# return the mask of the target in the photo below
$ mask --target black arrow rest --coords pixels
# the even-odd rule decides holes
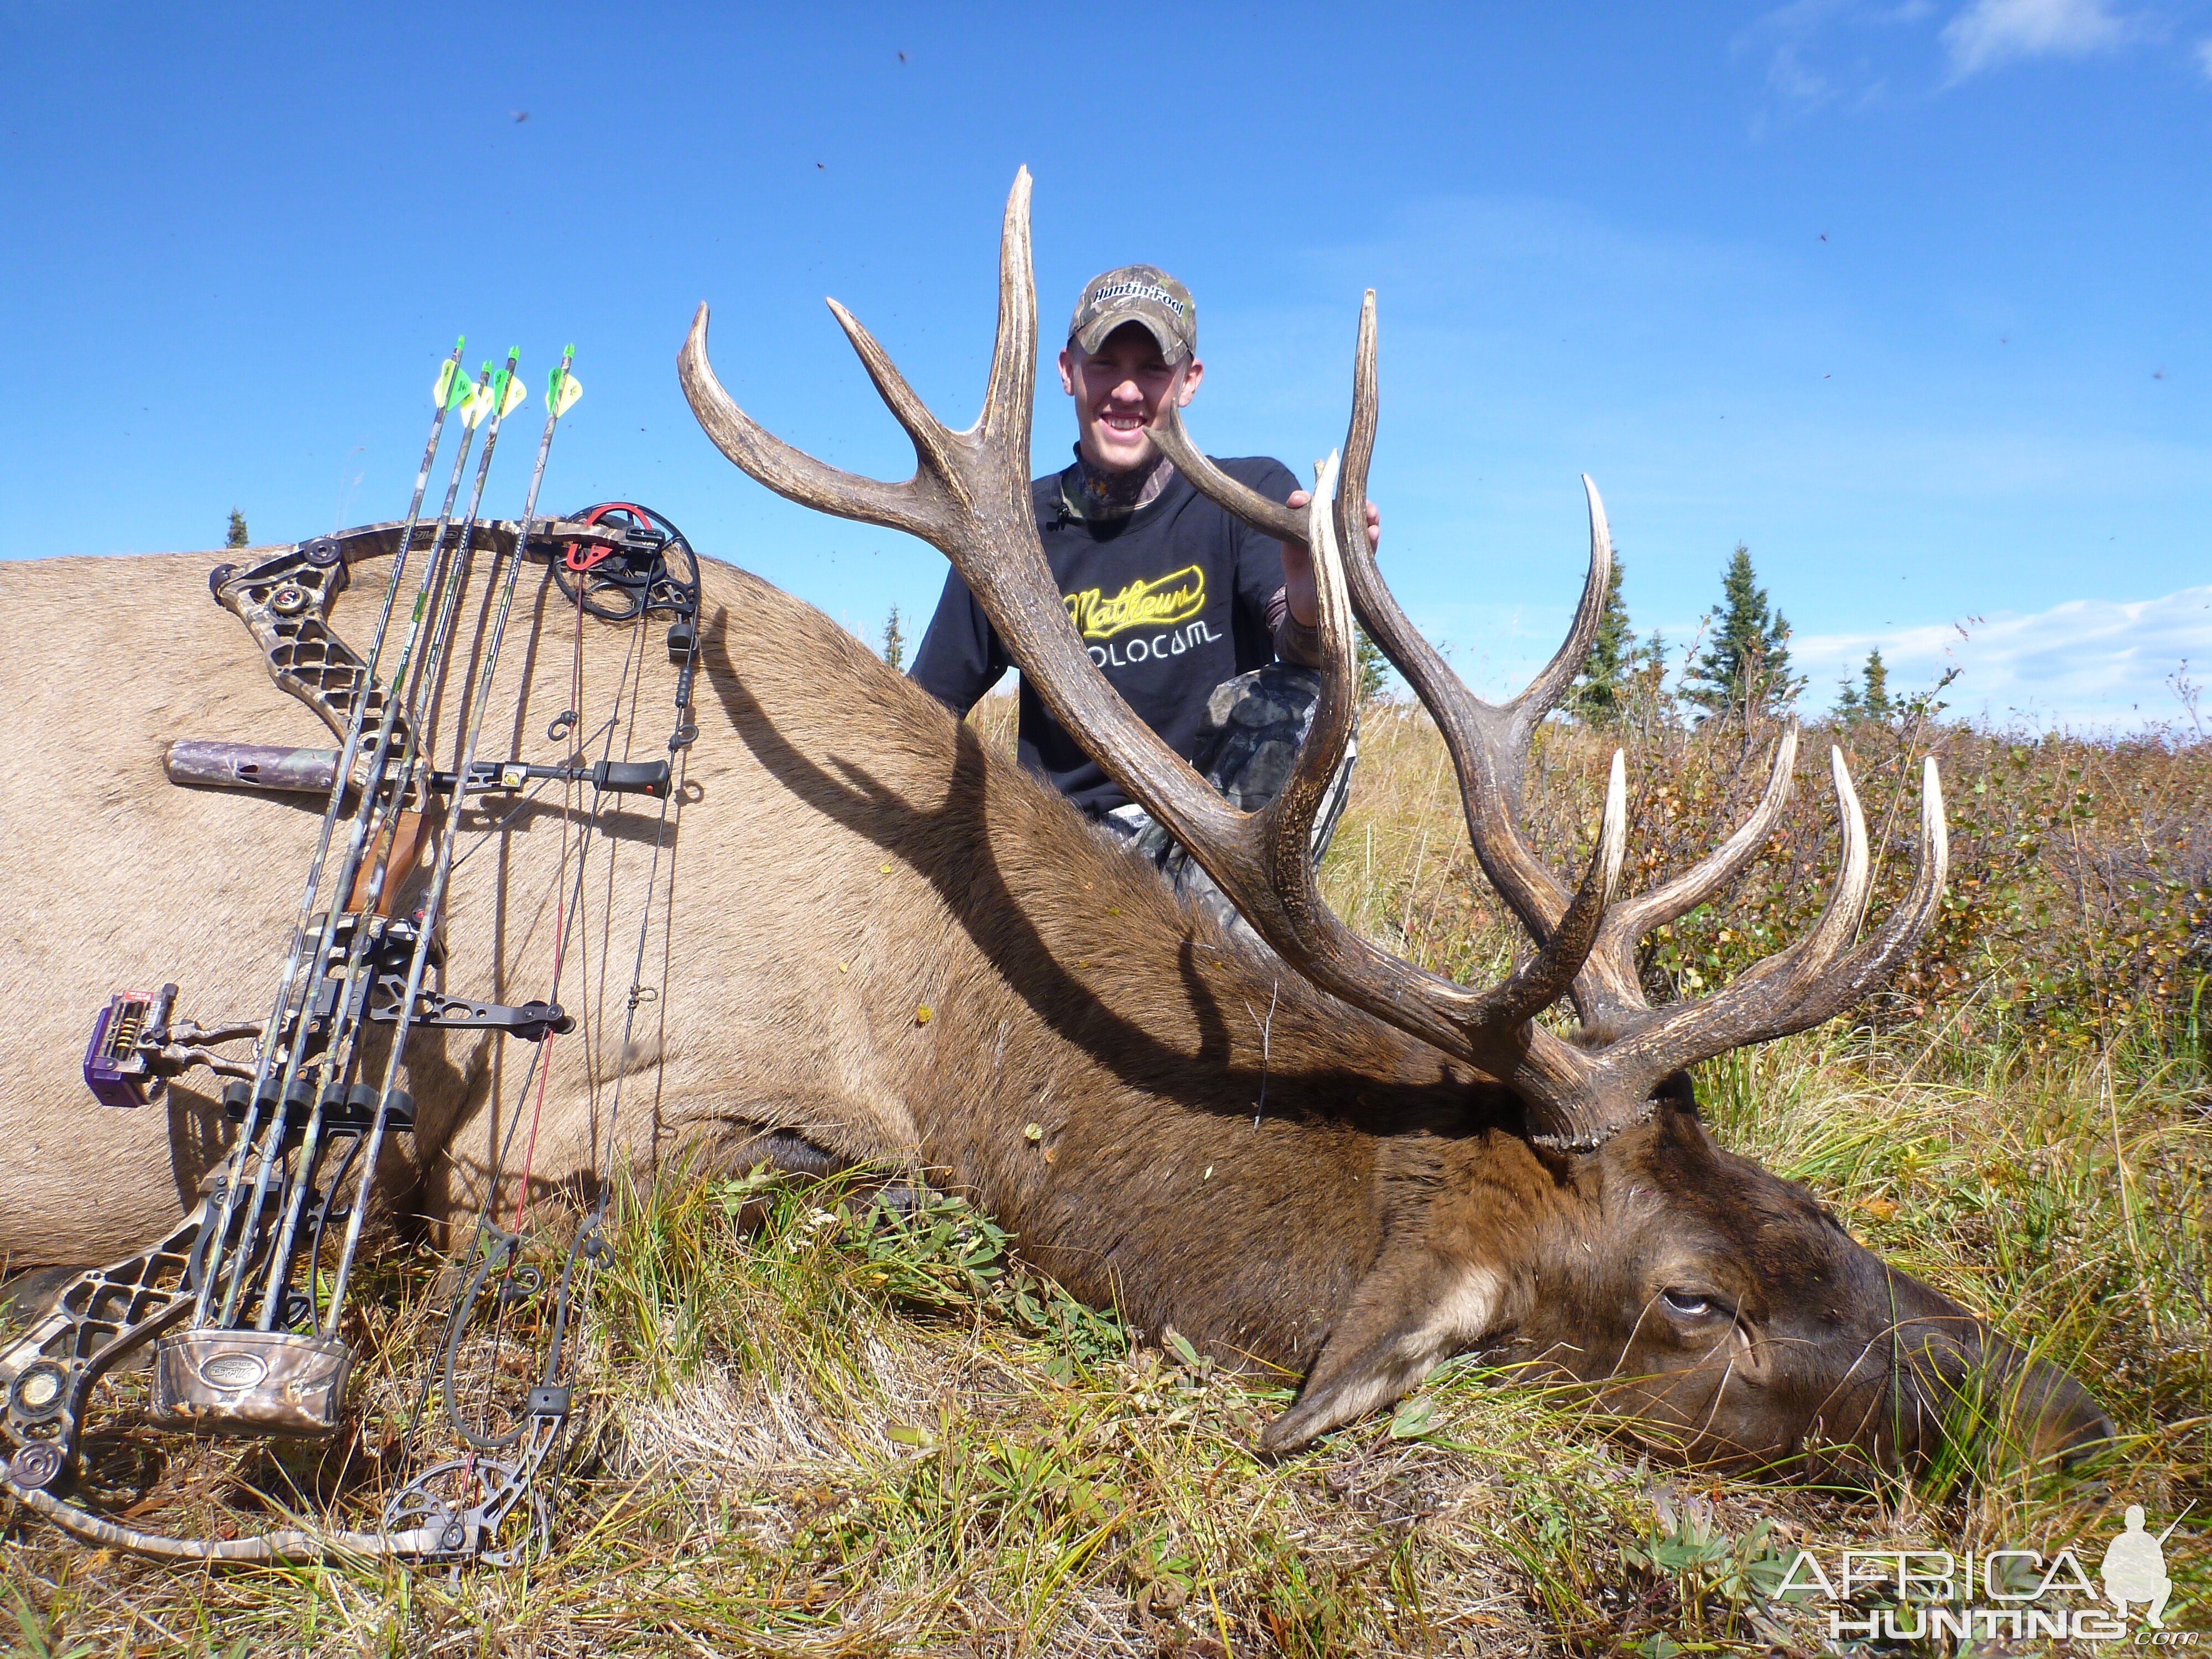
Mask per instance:
[[[521,518],[487,522],[477,515],[501,417],[493,407],[465,511],[454,513],[474,428],[462,439],[441,514],[424,523],[422,501],[445,417],[437,415],[409,518],[307,542],[210,577],[214,597],[246,623],[275,682],[315,708],[341,742],[333,752],[187,740],[173,746],[170,775],[182,784],[322,791],[328,803],[268,1015],[202,1024],[173,1017],[190,992],[120,993],[94,1018],[85,1074],[98,1102],[127,1110],[159,1097],[167,1079],[198,1065],[230,1078],[222,1097],[236,1136],[196,1206],[159,1242],[123,1261],[77,1275],[0,1354],[0,1484],[21,1503],[90,1541],[179,1559],[278,1561],[345,1548],[427,1560],[515,1562],[545,1550],[553,1524],[547,1482],[562,1454],[574,1401],[576,1331],[593,1274],[611,1258],[602,1232],[611,1184],[600,1171],[596,1206],[551,1263],[532,1261],[532,1240],[490,1217],[526,1102],[508,1115],[457,1296],[405,1439],[410,1459],[420,1434],[430,1461],[389,1494],[374,1529],[321,1532],[307,1526],[228,1540],[167,1534],[102,1515],[80,1480],[94,1416],[196,1436],[320,1439],[348,1421],[355,1361],[346,1298],[383,1139],[414,1132],[414,1102],[398,1080],[412,1032],[427,1029],[504,1034],[534,1044],[522,1087],[542,1103],[550,1050],[577,1022],[558,1001],[568,921],[556,930],[553,980],[543,996],[513,1006],[446,994],[443,902],[462,840],[501,833],[461,821],[471,797],[558,787],[578,884],[606,796],[641,793],[660,803],[625,1018],[635,1022],[647,928],[683,791],[669,777],[688,741],[699,583],[690,546],[665,519],[628,502],[556,520],[534,514],[556,414],[549,413]],[[612,754],[616,716],[588,723],[572,708],[542,757],[478,758],[495,672],[520,570],[536,562],[562,597],[546,611],[575,615],[578,686],[586,615],[640,629],[665,619],[678,679],[669,760],[634,763]],[[358,653],[332,629],[327,614],[357,563],[393,561],[373,642]],[[471,650],[456,651],[459,603],[482,557],[487,617]],[[617,697],[637,703],[650,656],[634,643]],[[568,839],[563,841],[560,915],[573,919]],[[455,756],[443,771],[432,765],[441,722]],[[397,604],[410,568],[416,574],[411,611]],[[612,1149],[619,1079],[604,1142]]]

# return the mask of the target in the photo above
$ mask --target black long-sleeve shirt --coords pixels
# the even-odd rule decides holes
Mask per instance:
[[[1274,660],[1277,643],[1268,605],[1284,583],[1280,543],[1219,509],[1176,473],[1155,499],[1123,517],[1095,520],[1075,515],[1064,492],[1065,473],[1035,479],[1032,497],[1046,559],[1092,659],[1131,707],[1180,756],[1193,757],[1208,695],[1218,684]],[[911,677],[956,714],[963,714],[1014,665],[957,572],[951,574],[911,669]],[[1127,797],[1051,716],[1024,677],[1020,690],[1018,738],[1020,763],[1095,816],[1123,805]],[[1279,502],[1299,486],[1287,467],[1268,458],[1243,458],[1216,462],[1230,476]]]

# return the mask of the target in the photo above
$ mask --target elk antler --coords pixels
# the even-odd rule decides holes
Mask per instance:
[[[913,532],[946,553],[1049,710],[1125,790],[1182,842],[1285,962],[1326,990],[1522,1088],[1543,1127],[1575,1139],[1581,1127],[1544,1109],[1571,1087],[1580,1057],[1532,1018],[1566,992],[1594,945],[1626,845],[1625,775],[1616,755],[1598,844],[1581,887],[1563,902],[1538,951],[1502,985],[1478,992],[1380,951],[1344,925],[1319,897],[1310,864],[1310,824],[1349,739],[1354,709],[1351,615],[1328,499],[1337,469],[1334,456],[1318,467],[1314,500],[1293,532],[1314,548],[1326,671],[1314,721],[1280,794],[1255,814],[1233,809],[1128,708],[1090,659],[1050,574],[1035,526],[1027,464],[1036,336],[1028,216],[1030,179],[1024,167],[1010,192],[1002,229],[999,332],[983,413],[968,432],[951,432],[922,405],[873,337],[834,300],[830,307],[917,451],[915,476],[896,484],[858,477],[823,465],[764,431],[731,400],[712,370],[707,350],[708,307],[701,306],[678,361],[683,386],[702,426],[732,461],[770,488],[805,506]]]
[[[1940,897],[1948,854],[1939,780],[1932,757],[1923,766],[1922,827],[1914,884],[1878,934],[1851,949],[1869,894],[1864,821],[1839,750],[1831,753],[1844,846],[1837,885],[1810,933],[1708,996],[1653,1010],[1643,997],[1634,954],[1642,937],[1699,905],[1740,872],[1771,832],[1788,799],[1796,744],[1795,724],[1784,732],[1766,791],[1748,819],[1706,859],[1669,882],[1607,909],[1571,992],[1589,1040],[1567,1049],[1556,1072],[1500,1073],[1531,1100],[1539,1140],[1571,1148],[1591,1147],[1648,1112],[1651,1089],[1672,1072],[1730,1048],[1806,1029],[1850,1007],[1911,948],[1932,917]],[[1612,574],[1609,534],[1596,487],[1585,477],[1591,533],[1589,567],[1577,615],[1559,650],[1519,696],[1501,706],[1475,697],[1408,620],[1384,583],[1364,531],[1365,475],[1373,448],[1377,404],[1374,294],[1369,290],[1361,309],[1352,410],[1330,538],[1344,549],[1355,612],[1436,720],[1459,779],[1472,844],[1486,875],[1540,947],[1555,940],[1578,902],[1528,847],[1519,828],[1522,768],[1532,732],[1587,660]],[[1154,429],[1155,441],[1200,492],[1258,528],[1314,547],[1317,570],[1323,563],[1315,537],[1291,513],[1224,475],[1195,447],[1171,405]]]
[[[1383,582],[1364,533],[1364,480],[1373,450],[1377,403],[1373,293],[1362,306],[1352,422],[1342,456],[1319,464],[1312,502],[1303,514],[1268,501],[1223,474],[1192,445],[1171,405],[1153,432],[1161,447],[1201,493],[1269,533],[1305,543],[1313,553],[1325,670],[1313,724],[1279,795],[1255,814],[1234,810],[1127,708],[1090,659],[1051,578],[1035,527],[1027,463],[1036,342],[1025,167],[1010,193],[1002,230],[999,332],[983,410],[974,428],[956,434],[930,414],[872,336],[834,300],[830,305],[917,451],[915,477],[894,484],[840,471],[765,432],[729,398],[708,362],[704,304],[678,358],[683,385],[702,427],[732,460],[769,487],[805,505],[920,535],[949,556],[1048,708],[1118,783],[1182,843],[1285,961],[1324,989],[1511,1085],[1527,1103],[1534,1139],[1561,1149],[1590,1149],[1648,1113],[1653,1089],[1672,1071],[1728,1048],[1804,1029],[1849,1007],[1911,946],[1935,911],[1947,861],[1940,790],[1932,759],[1925,767],[1920,854],[1911,891],[1879,933],[1853,947],[1869,891],[1864,823],[1839,753],[1832,759],[1846,847],[1836,891],[1808,935],[1709,997],[1651,1010],[1635,980],[1634,946],[1644,933],[1690,910],[1731,878],[1765,842],[1787,797],[1796,732],[1785,733],[1765,798],[1738,831],[1689,872],[1608,911],[1626,842],[1623,757],[1614,752],[1597,845],[1581,885],[1571,893],[1529,848],[1519,828],[1522,777],[1530,737],[1584,662],[1603,611],[1612,560],[1602,503],[1587,477],[1591,562],[1575,620],[1557,654],[1516,698],[1498,706],[1474,696],[1405,616]],[[1538,946],[1504,984],[1478,992],[1376,949],[1348,928],[1320,900],[1310,861],[1310,823],[1350,738],[1354,703],[1350,624],[1354,610],[1437,720],[1459,779],[1472,842],[1484,869]],[[1533,1022],[1535,1013],[1571,991],[1590,1041],[1570,1044]]]

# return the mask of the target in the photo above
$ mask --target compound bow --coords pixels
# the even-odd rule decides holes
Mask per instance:
[[[570,918],[565,839],[552,981],[545,997],[514,1006],[447,996],[426,981],[445,962],[440,923],[468,798],[562,787],[578,882],[605,796],[643,795],[660,804],[623,1040],[653,991],[641,986],[647,927],[682,799],[697,638],[698,578],[690,545],[666,519],[630,502],[608,503],[563,520],[535,516],[554,430],[581,392],[567,353],[548,380],[545,419],[521,518],[487,521],[479,511],[502,423],[526,399],[514,354],[470,382],[457,344],[436,377],[431,428],[406,519],[318,538],[210,575],[214,599],[245,623],[276,684],[314,708],[339,741],[330,750],[184,739],[170,745],[166,769],[177,784],[323,794],[326,806],[270,1011],[262,1019],[178,1020],[179,987],[115,994],[94,1018],[83,1076],[98,1102],[127,1110],[160,1099],[169,1079],[199,1065],[228,1079],[222,1101],[236,1135],[200,1202],[153,1247],[65,1283],[46,1311],[0,1350],[2,1486],[20,1502],[88,1540],[172,1558],[269,1561],[348,1550],[428,1560],[507,1562],[547,1547],[552,1510],[539,1480],[559,1454],[573,1411],[577,1328],[592,1274],[612,1257],[604,1236],[610,1181],[548,1274],[531,1256],[520,1199],[505,1228],[490,1213],[521,1112],[500,1145],[437,1359],[408,1425],[410,1455],[434,1385],[459,1455],[432,1462],[392,1492],[375,1530],[286,1528],[246,1538],[185,1538],[129,1526],[71,1499],[88,1417],[103,1382],[151,1342],[150,1425],[198,1435],[330,1437],[347,1417],[355,1353],[341,1327],[381,1145],[415,1128],[414,1100],[398,1083],[411,1032],[441,1029],[503,1034],[537,1045],[523,1086],[537,1089],[522,1191],[555,1038],[577,1024],[557,999]],[[615,759],[611,718],[600,757],[588,758],[574,702],[547,733],[568,752],[547,763],[478,757],[502,641],[522,567],[539,562],[575,614],[578,702],[585,616],[639,629],[665,619],[676,715],[665,758]],[[489,554],[489,616],[464,684],[475,686],[449,769],[434,766],[438,696],[456,653],[456,617],[477,555]],[[462,1352],[487,1316],[495,1351],[520,1310],[535,1303],[542,1350],[519,1402],[461,1382]],[[328,620],[356,566],[375,558],[393,562],[367,656],[352,651]],[[422,521],[429,476],[452,413],[464,428],[438,517]],[[422,569],[388,675],[381,672],[406,568],[420,554]],[[478,426],[485,437],[465,507],[454,512]],[[397,902],[410,884],[422,895],[411,910]],[[620,1083],[604,1139],[611,1152]],[[371,1033],[391,1031],[379,1065]],[[249,1054],[219,1052],[252,1037]]]

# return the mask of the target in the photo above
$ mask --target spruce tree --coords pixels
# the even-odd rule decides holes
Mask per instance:
[[[1791,630],[1781,611],[1771,608],[1767,593],[1759,586],[1747,545],[1738,543],[1723,578],[1723,606],[1707,617],[1713,628],[1711,644],[1700,657],[1682,694],[1708,714],[1745,718],[1788,708],[1804,683],[1790,676],[1786,641]]]
[[[1836,714],[1847,720],[1864,719],[1886,720],[1900,711],[1902,705],[1891,700],[1887,691],[1887,669],[1877,647],[1870,652],[1863,670],[1863,687],[1849,680],[1840,681],[1836,706]]]
[[[229,512],[226,547],[240,548],[250,544],[250,536],[246,519],[240,509],[234,507]]]
[[[1637,652],[1629,614],[1622,597],[1624,566],[1616,555],[1613,562],[1603,609],[1593,643],[1581,671],[1564,701],[1571,715],[1591,725],[1602,725],[1619,719],[1625,711],[1631,678],[1636,667]]]
[[[905,644],[898,606],[893,605],[890,609],[883,633],[883,656],[887,664],[895,670],[903,670]]]
[[[1886,720],[1898,710],[1887,692],[1887,669],[1878,647],[1870,651],[1863,671],[1864,685],[1862,706],[1868,717]]]

